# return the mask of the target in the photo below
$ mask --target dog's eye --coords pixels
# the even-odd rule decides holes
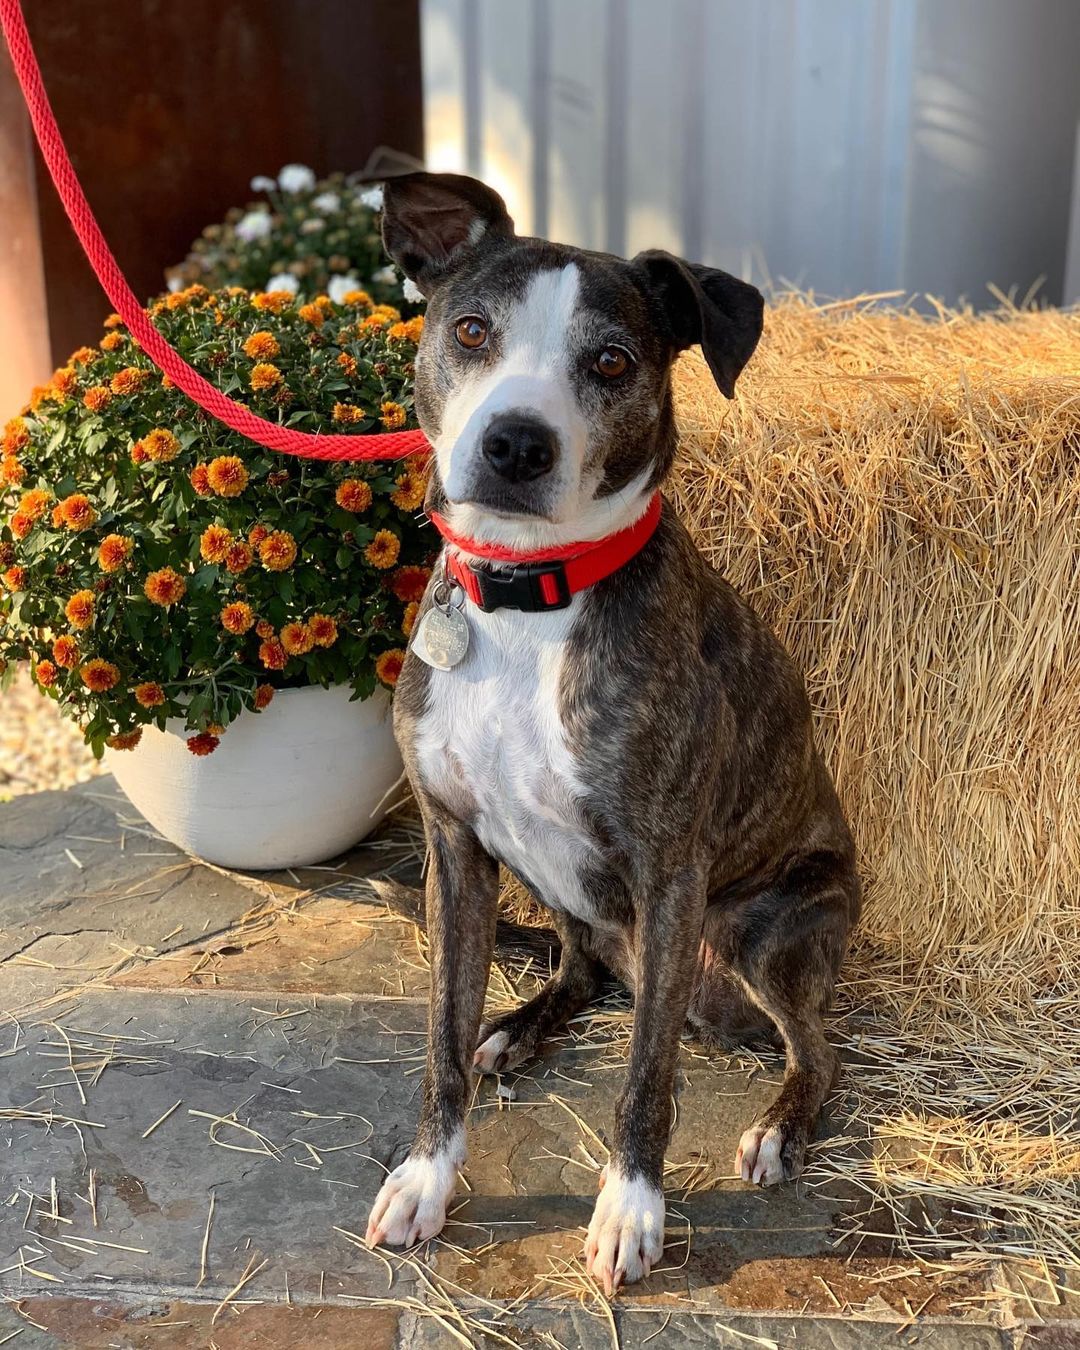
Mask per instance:
[[[455,328],[456,341],[463,347],[469,349],[476,349],[481,347],[486,343],[488,335],[488,328],[486,322],[478,316],[468,316],[459,320]]]
[[[617,379],[626,373],[630,365],[630,357],[624,349],[616,346],[607,346],[599,353],[593,365],[593,370],[607,379]]]

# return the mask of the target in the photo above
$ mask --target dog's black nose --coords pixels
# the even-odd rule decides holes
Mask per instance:
[[[483,455],[495,472],[511,482],[529,481],[548,473],[555,463],[557,446],[556,437],[553,429],[539,419],[519,414],[513,413],[494,418],[485,431],[482,444]]]

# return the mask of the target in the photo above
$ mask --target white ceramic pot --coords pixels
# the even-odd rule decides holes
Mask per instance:
[[[228,868],[262,870],[322,862],[346,851],[373,830],[394,800],[390,792],[402,773],[402,763],[392,733],[389,694],[380,688],[367,700],[351,702],[348,687],[280,689],[262,713],[245,712],[230,725],[214,753],[199,758],[187,749],[183,722],[171,720],[165,733],[149,725],[135,750],[108,752],[108,766],[133,805],[161,834],[188,853]]]

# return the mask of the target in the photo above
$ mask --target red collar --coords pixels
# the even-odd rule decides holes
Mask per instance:
[[[642,550],[652,536],[661,517],[662,497],[657,491],[642,516],[633,524],[604,538],[579,542],[525,554],[504,546],[484,543],[455,533],[443,517],[432,511],[429,518],[449,545],[445,563],[450,577],[462,587],[470,600],[485,612],[504,607],[528,611],[554,610],[568,606],[573,595],[613,574]],[[497,570],[484,566],[484,562],[506,564]],[[459,550],[471,554],[476,561],[463,558]]]

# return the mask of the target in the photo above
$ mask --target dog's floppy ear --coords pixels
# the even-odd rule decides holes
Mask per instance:
[[[723,271],[689,263],[661,250],[651,250],[638,255],[633,261],[647,273],[649,288],[666,316],[673,344],[678,351],[699,343],[718,387],[728,399],[734,396],[735,381],[753,353],[762,332],[764,300],[757,288]]]
[[[484,183],[467,176],[418,172],[388,179],[384,186],[382,230],[385,248],[392,258],[425,294],[451,266],[456,256],[488,235],[512,236],[515,228],[501,197]]]

